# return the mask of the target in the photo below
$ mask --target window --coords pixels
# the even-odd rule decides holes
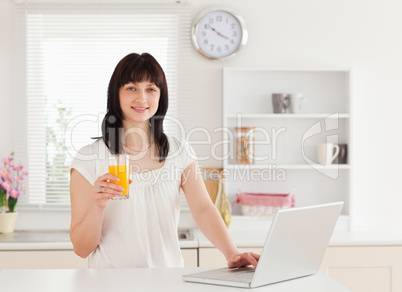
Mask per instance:
[[[77,3],[73,5],[51,4],[31,4],[17,5],[18,35],[16,55],[18,76],[25,76],[26,80],[18,80],[24,84],[17,93],[16,111],[27,112],[15,126],[18,158],[28,167],[29,172],[27,188],[27,195],[20,197],[20,205],[69,205],[69,171],[71,162],[77,151],[83,146],[93,142],[90,137],[101,136],[100,125],[106,111],[106,97],[108,82],[115,66],[122,57],[132,52],[150,52],[164,68],[169,88],[169,109],[167,115],[181,120],[186,119],[184,112],[186,105],[179,101],[181,96],[186,96],[186,58],[189,46],[190,14],[189,5],[180,3],[159,5],[125,4],[117,5],[101,4],[83,5]],[[167,120],[165,127],[167,134],[176,134],[178,128]]]

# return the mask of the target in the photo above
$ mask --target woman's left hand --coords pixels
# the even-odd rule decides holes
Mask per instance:
[[[230,260],[228,260],[228,268],[244,267],[249,265],[253,265],[254,268],[256,268],[260,257],[261,256],[252,252],[247,252],[243,253],[239,253],[232,256]]]

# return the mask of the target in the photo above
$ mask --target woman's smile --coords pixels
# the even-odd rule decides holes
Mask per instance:
[[[138,113],[142,113],[146,112],[149,108],[150,107],[132,107],[134,106],[130,107],[136,112]]]

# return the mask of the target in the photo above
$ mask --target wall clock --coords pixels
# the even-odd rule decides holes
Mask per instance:
[[[202,12],[195,20],[192,27],[192,41],[197,51],[207,58],[213,60],[223,60],[232,57],[247,43],[248,33],[244,19],[236,12],[226,8],[211,8]]]

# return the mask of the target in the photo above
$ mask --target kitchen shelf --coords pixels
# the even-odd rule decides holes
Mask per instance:
[[[228,173],[223,185],[231,201],[235,201],[238,188],[245,192],[284,193],[296,188],[295,202],[297,207],[339,201],[346,202],[342,211],[342,218],[347,220],[351,215],[351,195],[350,191],[351,171],[351,126],[350,103],[350,71],[346,69],[300,69],[236,68],[224,67],[223,72],[223,98],[222,109],[223,125],[222,140],[227,142],[223,144],[222,151],[224,155],[223,166]],[[236,127],[255,127],[254,138],[254,156],[264,160],[256,160],[254,164],[236,164]],[[348,144],[348,164],[335,164],[324,166],[317,163],[317,146],[322,143]],[[273,113],[272,93],[300,93],[308,99],[299,113]],[[241,215],[240,207],[235,205],[233,215]]]
[[[227,118],[232,119],[242,117],[240,118],[253,119],[279,119],[277,118],[286,119],[319,119],[332,118],[349,119],[350,115],[346,113],[341,113],[337,115],[335,113],[319,114],[268,114],[270,113],[264,114],[244,114],[238,113],[240,114],[229,114],[228,113]]]
[[[247,169],[271,169],[276,168],[274,169],[296,170],[312,170],[316,169],[331,170],[348,170],[350,169],[350,165],[346,164],[339,164],[325,165],[325,166],[318,164],[311,165],[309,164],[227,164],[224,168],[229,170],[242,169],[240,170]]]

